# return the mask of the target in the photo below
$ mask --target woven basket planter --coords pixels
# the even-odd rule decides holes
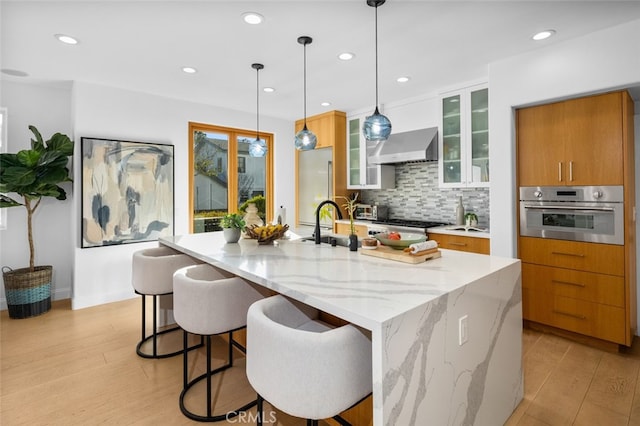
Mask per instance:
[[[21,319],[36,316],[48,312],[51,307],[51,296],[52,266],[36,266],[34,272],[30,272],[29,268],[24,268],[13,270],[7,267],[2,268],[5,292],[8,308],[10,318]]]

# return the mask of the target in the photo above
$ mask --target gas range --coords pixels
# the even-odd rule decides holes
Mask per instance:
[[[407,219],[390,219],[383,221],[375,221],[370,225],[368,225],[368,232],[371,236],[379,233],[394,232],[426,232],[427,228],[447,225],[449,223],[432,221],[426,221]]]

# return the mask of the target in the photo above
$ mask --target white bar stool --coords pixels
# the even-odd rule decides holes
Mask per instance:
[[[201,264],[180,269],[174,273],[174,316],[178,324],[184,330],[183,373],[183,389],[180,395],[180,407],[183,414],[192,420],[209,422],[227,420],[256,405],[256,400],[252,400],[239,408],[224,414],[214,415],[212,407],[211,379],[212,375],[225,370],[233,366],[233,345],[245,353],[245,348],[233,340],[233,331],[246,327],[247,311],[250,305],[263,298],[262,294],[240,277],[228,278],[219,270],[208,264]],[[187,337],[187,333],[198,334],[206,337],[206,369],[205,373],[189,381]],[[206,378],[207,399],[206,415],[197,414],[187,408],[184,401],[188,391],[197,383]],[[211,335],[229,333],[228,359],[226,364],[213,370],[211,368]]]
[[[182,349],[168,353],[158,354],[158,336],[170,332],[179,330],[179,326],[173,327],[158,332],[157,315],[157,303],[160,296],[173,294],[173,275],[175,271],[183,267],[200,263],[196,259],[165,246],[140,250],[133,254],[132,263],[132,285],[136,293],[142,296],[142,302],[141,339],[136,348],[137,355],[144,358],[166,358],[180,354]],[[146,335],[146,296],[153,296],[153,330],[151,335]],[[142,346],[150,339],[152,339],[152,354],[144,352]]]
[[[318,310],[290,300],[280,294],[254,303],[248,311],[247,326],[247,377],[258,395],[258,425],[262,425],[263,414],[262,405],[264,399],[281,411],[296,417],[307,418],[307,425],[317,425],[317,419],[333,418],[341,424],[348,425],[338,414],[355,405],[367,397],[372,392],[372,361],[370,336],[351,324],[335,328],[318,320]]]

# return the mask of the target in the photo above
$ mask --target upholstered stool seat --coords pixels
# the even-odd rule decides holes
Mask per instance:
[[[175,326],[158,332],[158,301],[159,297],[173,294],[173,275],[175,271],[186,266],[198,264],[196,259],[167,247],[161,247],[139,250],[133,254],[132,263],[132,284],[136,293],[141,295],[142,301],[141,339],[136,348],[137,354],[144,358],[164,358],[178,355],[183,352],[181,346],[176,344],[177,350],[158,354],[158,336],[171,332],[180,330]],[[147,337],[146,322],[146,296],[151,296],[153,300],[153,329],[151,334]],[[149,354],[143,347],[151,338],[152,342],[152,350]]]
[[[244,352],[245,348],[233,339],[233,332],[246,326],[247,310],[255,302],[264,297],[259,291],[240,277],[228,277],[221,271],[208,264],[202,264],[179,269],[174,275],[174,316],[178,324],[184,331],[183,374],[183,389],[180,395],[180,407],[183,414],[191,419],[199,421],[216,421],[227,420],[256,405],[256,400],[252,399],[241,407],[226,413],[213,415],[211,387],[212,376],[233,366],[233,346]],[[206,338],[206,368],[205,373],[189,381],[189,369],[187,343],[187,333],[198,334]],[[193,386],[205,378],[207,395],[206,400],[206,414],[197,414],[187,408],[185,402],[186,395]],[[224,365],[213,370],[211,368],[211,336],[228,332],[228,348],[227,361]]]
[[[263,399],[278,409],[293,416],[307,419],[309,424],[317,424],[317,420],[334,417],[342,424],[349,424],[337,415],[369,396],[372,388],[371,357],[371,342],[368,334],[350,324],[334,328],[318,320],[318,310],[278,295],[257,302],[249,308],[247,322],[247,378],[258,394],[258,424],[262,424],[262,403]]]

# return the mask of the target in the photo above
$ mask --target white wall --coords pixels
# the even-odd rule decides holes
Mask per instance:
[[[8,152],[16,152],[22,149],[29,149],[32,134],[27,126],[34,125],[46,140],[57,132],[65,133],[72,138],[71,111],[71,93],[68,85],[36,85],[12,82],[1,80],[2,96],[0,105],[8,109]],[[69,231],[71,224],[70,213],[72,206],[73,193],[71,184],[63,184],[68,196],[66,201],[59,201],[52,198],[45,198],[35,214],[33,221],[36,265],[52,265],[54,270],[52,289],[54,299],[70,298],[72,278],[72,237]],[[8,266],[15,269],[29,266],[29,252],[27,236],[26,211],[22,206],[7,209],[7,228],[0,231],[0,266]],[[6,300],[3,285],[0,291],[0,309],[6,309]]]
[[[73,90],[74,132],[77,141],[83,136],[151,142],[168,143],[175,145],[175,235],[189,233],[188,190],[188,122],[192,121],[252,130],[255,122],[255,115],[160,97],[85,83],[76,83]],[[141,243],[83,249],[79,248],[80,232],[80,198],[76,197],[73,211],[74,255],[75,263],[74,272],[73,305],[75,309],[133,297],[134,293],[130,281],[132,252],[154,246],[158,243]],[[294,211],[293,122],[261,117],[262,130],[275,133],[275,205],[282,205]],[[80,164],[76,164],[75,170],[76,180],[80,180]],[[75,158],[80,158],[78,150]]]

